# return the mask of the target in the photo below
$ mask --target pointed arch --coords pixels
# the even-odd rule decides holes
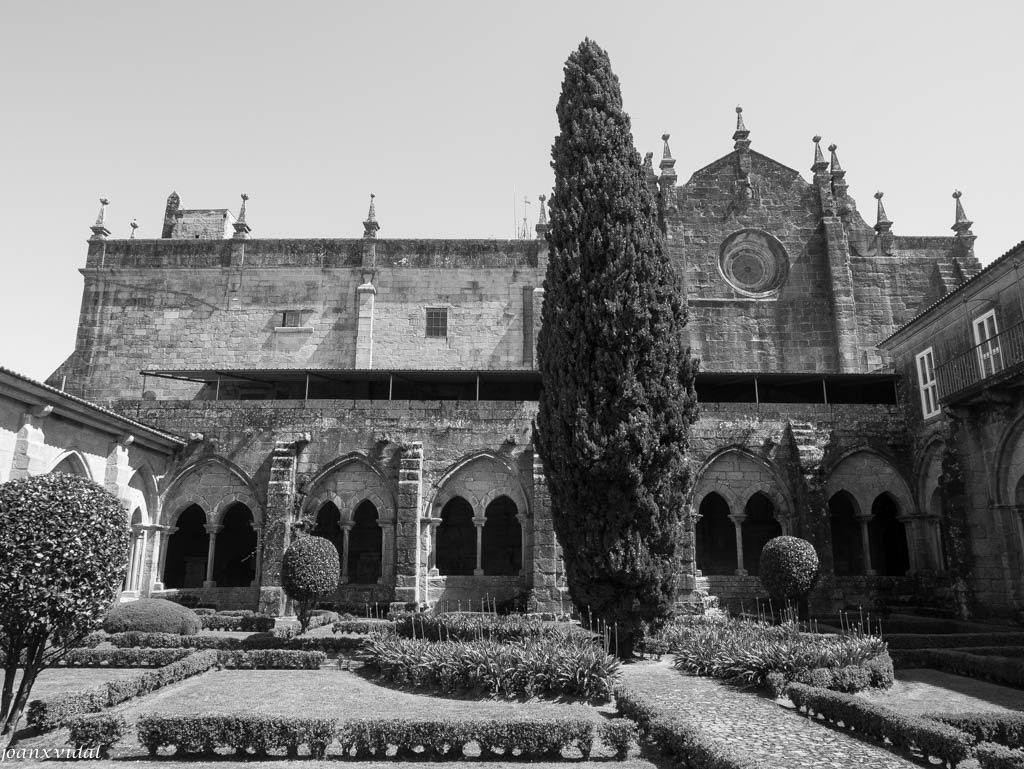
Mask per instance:
[[[87,461],[82,453],[76,449],[63,451],[52,463],[46,474],[55,473],[59,472],[77,476],[91,480],[95,480],[90,469]]]
[[[1018,486],[1024,477],[1024,417],[1023,415],[1005,429],[997,445],[992,464],[996,473],[996,504],[1013,506],[1018,504],[1016,497]]]
[[[508,462],[507,458],[489,449],[482,449],[468,453],[449,466],[431,486],[431,495],[426,508],[431,511],[432,517],[438,517],[444,506],[455,496],[462,496],[472,504],[475,517],[482,518],[489,503],[500,496],[508,496],[515,504],[522,515],[529,518],[531,507],[515,467]],[[482,472],[472,474],[468,471],[477,465]]]
[[[713,491],[722,497],[734,514],[744,511],[749,500],[757,493],[763,494],[772,504],[777,518],[787,526],[795,509],[788,482],[775,464],[758,456],[742,446],[732,445],[717,450],[709,455],[695,474],[691,488],[690,509],[699,509],[704,497]]]
[[[182,468],[169,483],[163,497],[163,510],[160,517],[166,525],[183,509],[182,500],[190,499],[203,508],[210,523],[216,523],[220,514],[234,501],[240,501],[249,507],[254,516],[263,516],[263,508],[257,501],[259,497],[251,478],[238,465],[223,457],[215,455],[202,458]]]
[[[834,461],[826,472],[826,497],[831,498],[839,491],[846,491],[855,499],[861,514],[868,514],[875,500],[881,493],[888,492],[895,501],[900,511],[900,515],[905,517],[914,515],[917,510],[909,485],[890,458],[870,447],[860,446],[845,452]]]
[[[139,524],[148,524],[156,521],[159,498],[156,481],[152,471],[148,464],[143,464],[134,471],[126,487],[122,500],[128,509],[140,511],[142,519]]]
[[[235,504],[245,505],[251,513],[255,524],[259,526],[263,525],[265,516],[262,508],[248,491],[237,491],[221,496],[214,504],[210,513],[211,523],[222,524],[225,513]]]
[[[397,488],[382,468],[362,453],[353,451],[334,459],[322,466],[309,483],[308,502],[303,506],[307,514],[314,514],[327,501],[333,502],[341,512],[343,521],[351,521],[357,506],[363,501],[369,499],[376,506],[380,521],[394,523],[397,517]]]

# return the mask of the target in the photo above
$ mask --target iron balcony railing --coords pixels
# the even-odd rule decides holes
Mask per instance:
[[[936,372],[940,402],[948,402],[974,388],[980,389],[1010,376],[1024,367],[1024,321],[997,334],[992,338],[970,348],[938,366]]]

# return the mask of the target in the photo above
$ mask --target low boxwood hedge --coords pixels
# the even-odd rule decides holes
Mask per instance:
[[[104,649],[85,649],[79,648],[70,650],[65,656],[54,663],[55,666],[74,667],[162,667],[177,661],[192,653],[194,649],[182,648],[126,648]]]
[[[227,668],[258,669],[278,669],[315,670],[320,668],[326,660],[326,656],[323,652],[315,651],[274,650],[224,651],[219,652],[219,662]]]
[[[249,612],[244,614],[218,613],[200,616],[203,629],[247,632],[266,632],[272,630],[275,625],[275,618],[267,616],[257,615]]]
[[[30,701],[27,718],[28,724],[42,731],[59,727],[73,716],[99,712],[105,708],[148,693],[167,685],[204,672],[218,664],[218,654],[213,651],[202,651],[185,657],[164,667],[125,679],[108,682],[99,686]]]
[[[928,718],[907,715],[854,695],[831,691],[792,682],[787,689],[790,698],[796,708],[805,710],[809,718],[817,715],[834,724],[842,723],[845,729],[853,731],[858,737],[866,736],[882,742],[888,741],[891,749],[898,751],[916,749],[926,758],[935,757],[953,767],[973,754],[974,739],[964,731]]]
[[[601,724],[577,719],[541,720],[417,721],[398,719],[350,720],[339,724],[329,719],[243,715],[176,716],[144,715],[137,722],[138,741],[155,757],[161,748],[174,747],[179,755],[199,754],[212,755],[219,749],[232,749],[236,756],[254,755],[264,757],[272,751],[284,751],[290,757],[297,757],[304,747],[313,758],[323,758],[328,747],[336,741],[343,755],[357,758],[396,759],[423,758],[438,760],[463,758],[468,743],[477,743],[482,758],[500,756],[505,759],[562,758],[562,750],[576,748],[584,758],[590,756],[596,737],[620,759],[625,758],[636,735],[634,725],[622,719]]]
[[[980,769],[1024,769],[1024,751],[1011,749],[997,743],[980,743],[975,750]]]
[[[67,722],[69,733],[68,744],[78,748],[98,751],[98,757],[104,759],[109,758],[109,749],[128,733],[128,726],[123,716],[106,714],[91,714],[71,717]]]
[[[905,633],[884,633],[883,638],[887,643],[890,650],[897,649],[936,649],[991,646],[1019,646],[1024,645],[1024,632],[996,632],[990,633],[917,634]]]
[[[1016,712],[966,712],[968,713],[947,714],[943,713],[927,714],[928,718],[940,721],[970,734],[979,742],[989,742],[998,743],[1009,748],[1024,749],[1024,714]]]
[[[641,733],[655,744],[664,755],[672,756],[682,766],[706,769],[759,769],[761,763],[745,754],[742,749],[714,739],[683,710],[661,708],[643,694],[628,687],[620,686],[615,689],[616,704],[620,713],[636,723]]]
[[[926,667],[946,672],[1018,687],[1024,687],[1024,659],[1017,657],[1005,657],[989,654],[983,655],[971,654],[966,651],[957,649],[921,649],[896,651],[893,656],[894,660],[899,668]]]
[[[343,633],[363,635],[367,635],[380,632],[394,632],[394,624],[388,621],[366,620],[343,620],[332,623],[332,632],[336,634]]]
[[[223,651],[231,651],[261,649],[282,649],[300,651],[320,651],[328,654],[349,653],[358,651],[363,647],[364,639],[341,636],[282,638],[269,633],[259,633],[243,638],[208,635],[187,636],[159,633],[139,633],[132,632],[110,635],[107,640],[113,645],[120,648],[145,647],[152,648],[178,648],[211,649]]]

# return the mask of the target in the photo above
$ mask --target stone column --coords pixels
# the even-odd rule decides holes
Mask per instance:
[[[258,588],[262,582],[263,541],[263,527],[255,525],[254,521],[250,521],[250,526],[255,533],[257,538],[256,547],[254,578],[251,586]]]
[[[443,521],[441,517],[424,518],[425,524],[429,526],[429,551],[427,555],[427,572],[428,576],[439,576],[436,560],[437,546],[437,531]]]
[[[475,527],[476,539],[476,558],[475,563],[474,576],[481,576],[485,573],[482,567],[482,536],[483,528],[486,522],[486,518],[474,516],[472,520]]]
[[[123,496],[131,477],[132,471],[129,462],[128,451],[130,446],[134,441],[134,436],[130,434],[124,434],[117,438],[108,453],[104,473],[103,485],[105,489],[116,496]]]
[[[394,532],[395,526],[393,522],[378,520],[378,525],[381,530],[381,574],[378,584],[394,584],[394,564],[393,560],[394,542]]]
[[[871,514],[865,515],[857,515],[855,518],[860,526],[863,560],[864,564],[864,572],[866,576],[875,576],[876,572],[872,567],[870,547],[869,528],[869,522],[871,519]]]
[[[216,541],[217,533],[223,529],[223,526],[219,524],[206,524],[204,528],[207,532],[209,536],[208,549],[208,558],[206,572],[206,578],[203,584],[203,588],[211,588],[216,587],[213,576],[215,561]]]
[[[521,531],[521,550],[519,568],[519,576],[525,575],[526,571],[525,565],[528,542],[528,535],[527,528],[528,520],[524,513],[521,511],[516,513],[516,518],[519,523]]]
[[[921,556],[920,550],[922,545],[921,519],[908,516],[898,516],[897,520],[903,524],[908,550],[908,575],[919,573],[923,568],[922,561],[926,562]]]
[[[400,449],[396,531],[395,602],[419,602],[421,598],[421,572],[425,572],[425,550],[429,554],[429,547],[424,548],[421,542],[423,448],[421,442],[412,442]]]
[[[273,616],[280,616],[285,610],[286,598],[281,585],[281,574],[283,553],[291,543],[291,527],[294,515],[296,454],[293,446],[283,443],[277,443],[271,455],[269,479],[267,486],[267,499],[263,538],[262,576],[260,596],[260,611]]]
[[[145,553],[146,537],[146,531],[142,526],[136,525],[132,527],[132,536],[128,572],[126,576],[126,591],[135,592],[140,590],[143,561]]]
[[[372,367],[373,342],[373,325],[375,298],[376,290],[372,282],[372,273],[364,273],[364,282],[357,287],[357,320],[356,359],[355,368],[360,369],[367,369]]]
[[[157,573],[154,579],[154,590],[164,590],[163,577],[166,565],[167,547],[170,537],[179,530],[177,527],[165,527],[156,528],[155,537],[154,550],[157,554]]]
[[[744,567],[743,539],[742,534],[742,525],[746,518],[746,514],[732,514],[728,516],[734,524],[737,560],[737,567],[734,573],[738,576],[746,576],[748,572]]]
[[[341,523],[343,539],[343,544],[341,556],[341,582],[346,583],[350,581],[350,577],[348,569],[349,559],[350,532],[354,525],[352,521],[345,521]]]

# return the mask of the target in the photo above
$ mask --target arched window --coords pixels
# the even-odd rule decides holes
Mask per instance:
[[[755,576],[759,574],[759,563],[761,551],[767,542],[782,533],[781,526],[774,516],[775,507],[764,493],[758,492],[749,499],[745,507],[745,519],[742,526],[743,549],[745,565],[748,574]]]
[[[729,518],[730,511],[727,502],[719,494],[712,492],[705,496],[701,503],[698,511],[700,516],[695,529],[696,546],[695,553],[697,567],[705,575],[732,575],[736,568],[736,553],[735,526]]]
[[[522,529],[517,516],[517,506],[508,496],[499,496],[488,505],[485,512],[486,520],[482,531],[481,554],[481,564],[485,575],[519,575],[522,565]]]
[[[378,510],[372,502],[365,500],[355,510],[353,516],[353,526],[349,534],[349,560],[347,572],[350,581],[361,584],[374,584],[381,577],[382,531],[378,524]]]
[[[883,576],[904,576],[909,568],[909,555],[907,539],[904,524],[898,520],[899,509],[891,495],[882,494],[877,497],[872,505],[872,515],[869,525],[869,539],[871,546],[872,566],[877,574]]]
[[[177,529],[168,539],[163,582],[166,588],[198,588],[202,586],[205,579],[209,545],[209,535],[205,528],[207,521],[205,512],[197,505],[192,505],[180,514],[175,525]]]
[[[852,496],[847,491],[839,491],[829,499],[829,512],[834,574],[841,576],[864,574],[863,551],[860,525],[856,519],[856,504]]]
[[[436,538],[436,556],[435,561],[439,574],[452,576],[473,575],[476,564],[476,533],[473,521],[473,509],[469,502],[460,497],[454,497],[442,508],[441,523],[438,528]]]
[[[241,503],[234,503],[226,511],[222,520],[223,527],[217,534],[215,546],[214,581],[218,587],[248,587],[255,581],[257,537],[256,532],[252,527],[253,515],[247,506]]]

